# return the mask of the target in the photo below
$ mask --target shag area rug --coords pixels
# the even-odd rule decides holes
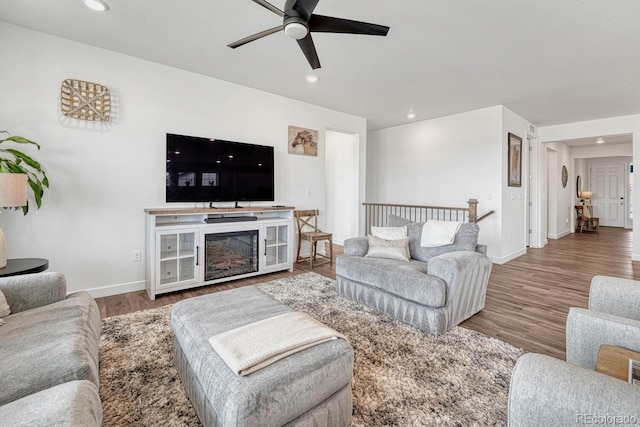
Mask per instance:
[[[305,274],[257,285],[260,289],[292,308],[305,312],[345,335],[353,347],[355,356],[353,394],[354,399],[353,426],[463,426],[506,425],[507,396],[512,366],[523,351],[501,341],[461,327],[456,327],[440,337],[436,338],[336,294],[335,281],[314,273]],[[104,413],[104,426],[200,426],[199,421],[181,385],[172,361],[172,333],[169,321],[171,306],[103,319],[100,349],[100,390]]]

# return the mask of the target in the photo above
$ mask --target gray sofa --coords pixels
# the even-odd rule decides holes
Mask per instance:
[[[595,371],[600,345],[607,344],[640,352],[640,282],[603,276],[597,276],[593,278],[589,294],[589,308],[571,308],[567,319],[566,334],[566,362],[544,355],[529,353],[520,357],[512,373],[508,405],[508,422],[510,426],[571,425],[587,424],[634,425],[640,424],[640,387]]]
[[[436,336],[445,332],[484,308],[487,285],[492,266],[491,259],[486,256],[486,246],[477,245],[479,226],[474,223],[463,223],[457,233],[453,244],[445,246],[426,248],[420,246],[423,223],[414,222],[395,215],[388,215],[388,225],[392,227],[407,226],[409,242],[410,261],[365,257],[369,249],[367,236],[347,239],[344,244],[344,254],[337,257],[336,262],[337,289],[340,294],[378,310]]]
[[[100,426],[102,421],[102,409],[98,391],[98,354],[100,331],[100,319],[96,302],[85,292],[78,292],[67,295],[65,278],[61,273],[44,273],[9,277],[0,279],[0,288],[11,310],[11,314],[3,318],[6,323],[0,326],[0,424],[10,426]]]

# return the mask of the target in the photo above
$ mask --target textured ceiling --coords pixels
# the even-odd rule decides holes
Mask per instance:
[[[280,32],[233,50],[226,44],[280,24],[281,18],[249,0],[156,0],[152,1],[106,0],[111,9],[105,13],[95,13],[84,6],[81,0],[1,0],[0,20],[70,39],[367,118],[370,130],[409,122],[405,115],[411,110],[416,114],[413,122],[501,104],[539,126],[640,113],[640,0],[350,0],[320,0],[316,13],[376,23],[392,27],[387,37],[326,34],[313,34],[322,67],[316,73],[321,79],[312,86],[303,77],[312,71],[296,43]],[[285,0],[272,0],[282,10]]]

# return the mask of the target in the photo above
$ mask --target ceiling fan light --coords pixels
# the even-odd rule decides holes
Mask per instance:
[[[100,12],[107,11],[109,8],[108,4],[101,0],[83,0],[84,4],[91,9]]]
[[[303,24],[296,22],[285,25],[284,31],[287,36],[293,39],[299,40],[305,38],[308,33],[308,28]]]

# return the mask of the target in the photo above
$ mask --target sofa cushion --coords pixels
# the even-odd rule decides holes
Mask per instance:
[[[421,261],[426,262],[431,258],[440,254],[458,251],[475,251],[477,243],[479,228],[478,224],[474,223],[463,223],[455,236],[454,243],[449,245],[434,247],[421,247],[422,228],[425,222],[414,222],[396,215],[388,215],[388,225],[396,227],[407,225],[411,258]]]
[[[72,380],[89,380],[98,386],[98,353],[100,329],[100,319],[96,303],[85,291],[69,295],[65,300],[10,315],[5,318],[6,324],[0,327],[0,376],[2,383],[0,390],[0,405]]]
[[[389,259],[408,262],[410,261],[410,256],[408,244],[409,240],[407,237],[395,240],[388,240],[370,235],[368,237],[369,248],[365,257]]]
[[[427,274],[427,264],[423,262],[414,260],[407,262],[386,259],[366,258],[344,254],[336,258],[336,269],[342,277],[377,288],[404,299],[435,308],[444,306],[446,299],[446,284],[441,278]]]
[[[82,380],[67,382],[41,391],[0,406],[0,420],[2,425],[17,427],[26,426],[100,427],[102,423],[103,414],[97,386],[91,382]]]

